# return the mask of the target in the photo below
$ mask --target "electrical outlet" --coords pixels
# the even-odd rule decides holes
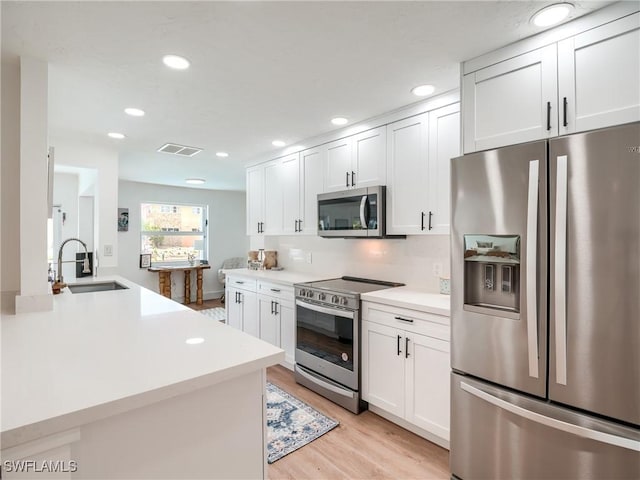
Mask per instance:
[[[114,246],[105,244],[104,247],[104,256],[113,256],[113,247]]]
[[[311,252],[307,252],[306,255],[306,261],[308,264],[312,264],[312,254]]]
[[[443,272],[443,264],[439,262],[435,262],[433,265],[433,275],[437,277],[441,277]]]

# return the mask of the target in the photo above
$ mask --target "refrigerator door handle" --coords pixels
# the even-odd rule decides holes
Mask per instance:
[[[634,451],[640,452],[640,441],[635,440],[594,430],[546,416],[519,406],[502,399],[464,382],[460,382],[461,389],[495,406],[531,421],[574,435]]]
[[[556,375],[556,383],[567,386],[567,346],[566,303],[567,223],[567,200],[568,178],[567,155],[557,157],[556,201],[555,224],[555,251],[554,274],[555,289],[554,294],[555,338]]]
[[[526,287],[527,303],[526,307],[527,319],[527,340],[529,377],[539,378],[539,371],[538,366],[539,362],[538,353],[539,352],[537,298],[537,271],[538,203],[539,181],[539,160],[529,161],[529,176],[527,210],[527,224],[526,237],[527,241],[526,264]]]

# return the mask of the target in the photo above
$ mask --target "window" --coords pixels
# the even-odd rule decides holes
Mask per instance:
[[[196,260],[207,260],[207,207],[200,205],[171,205],[155,203],[142,203],[141,208],[141,253],[152,253],[151,263],[161,263],[184,262],[188,261],[190,255],[194,255]]]

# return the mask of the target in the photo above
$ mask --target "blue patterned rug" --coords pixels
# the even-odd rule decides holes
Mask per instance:
[[[267,417],[268,463],[270,464],[321,436],[337,426],[339,422],[327,417],[310,406],[270,383],[267,383]]]

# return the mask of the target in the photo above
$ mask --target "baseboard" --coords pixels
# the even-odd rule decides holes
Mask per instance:
[[[381,409],[373,405],[369,404],[369,410],[374,413],[427,440],[448,450],[450,449],[450,442],[419,427],[403,419]]]

